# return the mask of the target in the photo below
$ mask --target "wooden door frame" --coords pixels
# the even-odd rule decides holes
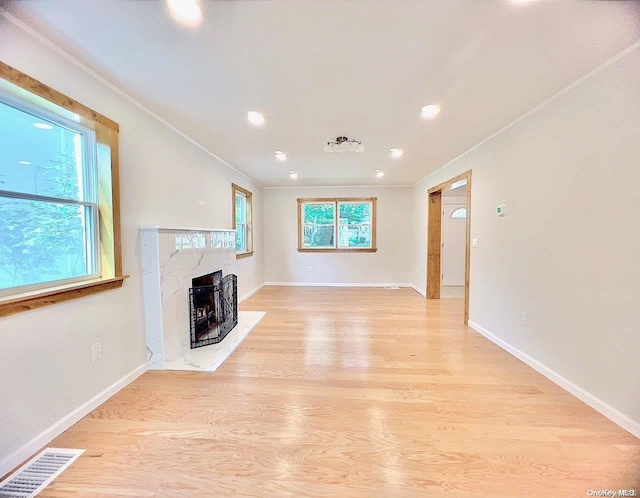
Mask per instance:
[[[440,299],[441,275],[442,223],[442,190],[463,179],[467,180],[466,206],[467,210],[466,227],[465,270],[465,302],[464,323],[468,324],[469,314],[470,242],[471,204],[471,183],[472,171],[469,170],[428,190],[427,217],[427,232],[428,236],[427,259],[427,274],[426,279],[427,299]]]

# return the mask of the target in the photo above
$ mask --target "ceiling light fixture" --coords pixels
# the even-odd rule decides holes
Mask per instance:
[[[32,125],[36,128],[44,130],[49,130],[53,129],[53,126],[49,124],[38,122],[37,122]]]
[[[33,163],[29,161],[20,160],[22,161],[18,161],[19,164],[24,165],[30,165]]]
[[[288,173],[290,177],[290,178],[294,179],[294,180],[298,178],[298,173],[292,170],[289,170]]]
[[[199,23],[202,17],[202,9],[200,4],[200,0],[167,0],[168,5],[174,18],[181,22],[194,25]]]
[[[428,119],[432,119],[434,118],[440,113],[441,109],[438,105],[432,104],[425,106],[421,108],[421,113],[423,118]]]
[[[360,153],[364,151],[364,146],[362,145],[362,141],[360,141],[342,136],[343,137],[337,137],[335,142],[328,142],[326,146],[323,149],[324,151],[329,152],[336,152],[340,153],[347,152],[354,152]]]
[[[374,170],[376,177],[381,178],[385,176],[385,173],[382,171],[378,169]]]
[[[281,161],[285,161],[287,158],[287,154],[282,151],[278,150],[277,149],[274,153],[277,159]]]
[[[247,113],[247,117],[250,123],[256,126],[260,126],[265,123],[265,119],[263,115],[256,111],[248,111]]]
[[[391,157],[395,158],[399,158],[404,154],[403,150],[402,150],[398,148],[392,148],[390,149]]]

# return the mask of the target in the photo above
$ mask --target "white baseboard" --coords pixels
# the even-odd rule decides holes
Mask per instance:
[[[239,298],[238,303],[242,303],[242,302],[250,297],[258,291],[263,287],[264,287],[265,283],[263,283],[261,284],[252,290],[250,292]]]
[[[410,286],[418,293],[424,297],[426,298],[426,291],[421,289],[416,286],[412,284]]]
[[[587,391],[562,376],[520,350],[514,347],[471,320],[467,323],[470,327],[544,376],[573,395],[636,437],[640,438],[640,422],[634,420],[606,403]]]
[[[271,286],[284,286],[307,287],[412,287],[412,285],[407,283],[329,283],[307,282],[265,282],[264,285]]]
[[[146,362],[114,383],[85,403],[64,417],[21,447],[0,461],[0,479],[41,449],[96,408],[148,370],[148,366]]]

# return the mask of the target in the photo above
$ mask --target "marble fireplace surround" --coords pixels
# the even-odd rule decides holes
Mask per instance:
[[[190,318],[188,290],[192,286],[192,278],[220,270],[225,275],[236,272],[235,240],[236,230],[185,228],[173,228],[154,226],[140,228],[142,263],[143,293],[146,335],[149,368],[162,370],[190,353]]]

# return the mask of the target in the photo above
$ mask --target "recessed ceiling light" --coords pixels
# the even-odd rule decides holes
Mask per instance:
[[[425,106],[421,108],[421,113],[423,118],[428,119],[432,119],[434,118],[440,113],[441,109],[438,105],[432,104]]]
[[[392,157],[395,158],[399,158],[403,155],[404,151],[398,148],[391,148],[390,151]]]
[[[288,173],[291,179],[297,179],[299,174],[292,170],[289,170]]]
[[[277,149],[274,153],[277,159],[281,161],[285,161],[287,158],[287,154],[282,151],[278,150]]]
[[[18,161],[19,164],[24,165],[30,165],[33,163],[29,161]]]
[[[380,178],[385,176],[385,173],[383,171],[379,170],[374,170],[376,177]]]
[[[258,112],[256,111],[248,111],[247,113],[247,117],[250,123],[257,126],[264,124],[265,120],[264,116]]]
[[[39,129],[45,130],[49,130],[53,129],[53,126],[49,124],[45,123],[37,122],[38,123],[34,123],[33,126]]]
[[[202,17],[202,9],[200,4],[200,0],[167,0],[169,7],[174,18],[179,21],[189,24],[195,24],[199,23]]]

